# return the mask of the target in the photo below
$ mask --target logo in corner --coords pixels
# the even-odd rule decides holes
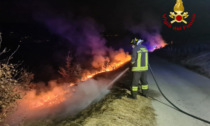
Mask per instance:
[[[173,28],[173,30],[180,30],[184,29],[185,30],[186,28],[190,28],[193,23],[194,23],[196,15],[195,17],[195,14],[192,15],[192,19],[190,23],[188,25],[187,19],[189,16],[188,12],[184,12],[185,8],[184,9],[183,1],[181,0],[176,0],[176,3],[173,9],[174,11],[175,12],[170,12],[169,18],[170,17],[172,20],[171,19],[170,24],[167,20],[167,14],[164,14],[163,16],[164,24],[168,26],[169,28]],[[183,26],[178,25],[180,24]],[[173,26],[176,25],[178,26]],[[184,26],[183,24],[184,22]]]
[[[184,12],[184,6],[182,0],[177,0],[177,1],[174,7],[174,12],[170,12],[170,15],[169,15],[173,20],[172,19],[171,24],[175,23],[175,22],[179,23],[183,22],[183,23],[187,24],[187,21],[185,19],[189,16],[188,13],[189,12]]]

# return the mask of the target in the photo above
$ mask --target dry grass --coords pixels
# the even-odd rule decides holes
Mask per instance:
[[[28,85],[33,78],[33,74],[31,73],[29,73],[24,70],[19,68],[20,64],[10,64],[9,62],[13,57],[13,56],[17,50],[18,50],[19,46],[18,47],[8,58],[6,63],[5,64],[6,59],[0,59],[0,125],[8,125],[6,124],[5,123],[5,119],[8,115],[8,114],[12,112],[16,106],[16,102],[19,98],[20,100],[24,94],[20,92],[22,91],[20,90],[24,90],[28,89]],[[5,48],[4,50],[0,52],[0,56],[1,56],[9,51]],[[0,32],[0,49],[1,51],[2,38]]]
[[[139,95],[137,100],[130,99],[126,97],[129,93],[129,91],[128,90],[120,89],[116,92],[113,92],[107,96],[106,97],[106,98],[98,103],[91,106],[79,114],[75,119],[76,120],[68,119],[62,121],[55,125],[58,126],[156,126],[156,118],[154,113],[154,109],[152,107],[151,100],[141,96],[140,97]]]
[[[70,117],[65,119],[59,120],[61,119],[53,120],[48,120],[36,121],[36,122],[25,125],[23,126],[156,126],[156,118],[154,113],[154,109],[152,107],[151,100],[150,100],[139,95],[137,100],[129,99],[126,95],[128,95],[129,90],[122,90],[120,89],[116,92],[112,92],[112,93],[108,95],[101,101],[97,103],[92,105],[88,108],[83,111],[75,117]],[[118,93],[123,93],[124,95],[120,94]],[[123,96],[120,98],[118,97]]]
[[[188,43],[182,44],[184,43],[178,44],[170,45],[166,47],[162,50],[159,50],[159,52],[160,56],[168,60],[184,66],[189,69],[210,78],[210,51],[209,53],[210,47],[210,42],[194,42],[192,43]]]
[[[22,98],[24,94],[20,92],[20,90],[24,90],[28,88],[28,85],[33,77],[34,76],[30,73],[25,72],[27,71],[23,71],[21,72],[17,70],[16,65],[10,64],[1,64],[0,67],[0,125],[4,123],[4,120],[11,111],[12,113],[12,111],[16,105],[16,102],[17,100]]]
[[[156,116],[152,107],[152,104],[150,99],[140,96],[139,95],[137,100],[135,100],[127,98],[130,92],[127,88],[129,88],[129,85],[131,81],[132,74],[128,72],[121,80],[117,82],[108,95],[100,101],[90,106],[75,116],[71,116],[67,117],[64,119],[59,119],[59,118],[51,120],[49,118],[48,120],[36,121],[33,123],[31,123],[23,126],[156,126]]]
[[[139,96],[138,95],[138,100],[134,100],[130,99],[125,96],[121,98],[123,99],[118,99],[113,101],[113,102],[105,104],[103,104],[100,111],[87,118],[83,123],[84,126],[155,126],[156,124],[155,118],[154,109],[152,108],[151,101],[143,97]]]
[[[156,126],[156,116],[154,110],[152,106],[152,101],[149,99],[138,95],[137,100],[134,100],[126,97],[131,94],[129,90],[128,90],[130,86],[132,78],[132,72],[129,72],[123,76],[114,86],[111,91],[111,93],[106,96],[103,100],[91,106],[82,112],[81,113],[78,118],[70,123],[66,122],[66,123],[63,122],[61,126],[114,126]]]
[[[210,78],[210,52],[204,52],[200,53],[196,55],[192,56],[181,61],[181,63],[190,69],[191,69]]]

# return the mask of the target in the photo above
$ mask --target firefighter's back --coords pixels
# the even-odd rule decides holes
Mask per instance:
[[[132,71],[144,71],[148,70],[148,51],[146,47],[142,45],[140,45],[136,46],[133,50],[137,54],[136,61],[133,66],[132,69]]]

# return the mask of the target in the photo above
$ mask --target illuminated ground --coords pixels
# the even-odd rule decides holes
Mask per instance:
[[[187,69],[183,67],[173,64],[164,60],[156,58],[151,58],[151,65],[152,67],[158,82],[161,88],[167,97],[178,106],[185,111],[202,118],[208,120],[210,119],[210,114],[209,110],[210,102],[210,91],[209,93],[210,85],[210,79],[203,76]],[[173,109],[157,101],[153,101],[153,105],[155,109],[157,116],[157,122],[159,126],[168,126],[170,123],[170,126],[207,126],[209,125],[197,120],[196,120],[181,113],[176,111]],[[162,102],[169,104],[160,94],[150,73],[148,77],[150,85],[151,92],[150,90],[150,95]]]
[[[138,96],[138,101],[134,101],[127,98],[129,85],[131,84],[131,72],[128,72],[115,84],[110,94],[105,97],[105,99],[89,107],[85,110],[81,112],[78,116],[74,117],[67,117],[63,119],[48,119],[28,124],[25,125],[28,126],[79,126],[83,125],[88,126],[97,125],[101,124],[109,126],[119,125],[126,126],[136,126],[140,125],[145,126],[200,126],[209,126],[202,122],[178,112],[172,108],[166,105],[170,105],[160,94],[155,84],[150,72],[149,73],[148,78],[150,90],[149,96],[156,98],[158,101],[153,100]],[[208,109],[210,105],[210,91],[209,93],[210,85],[210,79],[203,76],[187,69],[181,66],[179,66],[159,58],[151,58],[150,61],[152,67],[158,82],[161,88],[165,94],[172,102],[185,111],[202,118],[208,120],[210,116]],[[109,73],[107,74],[103,74],[95,79],[102,77],[113,79],[114,76]]]
[[[94,104],[90,106],[77,115],[75,116],[67,116],[64,118],[46,119],[38,121],[39,120],[33,120],[24,124],[24,126],[98,126],[102,125],[107,126],[139,126],[137,125],[144,126],[156,126],[156,120],[154,111],[151,100],[138,95],[138,100],[133,100],[126,97],[131,93],[128,90],[131,83],[132,76],[131,72],[127,72],[120,80],[116,82],[111,91],[107,96],[97,103]],[[118,71],[115,71],[117,72],[107,74],[103,74],[96,77],[95,78],[95,79],[106,78],[113,78],[114,74],[118,73]]]

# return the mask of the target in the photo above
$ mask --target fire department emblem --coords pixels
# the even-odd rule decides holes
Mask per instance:
[[[188,12],[184,12],[184,6],[182,0],[177,0],[175,5],[174,8],[174,12],[170,12],[169,18],[170,16],[173,20],[172,19],[171,24],[175,23],[175,22],[179,23],[183,23],[182,22],[186,24],[187,24],[187,21],[184,19],[188,18],[189,14],[188,16]]]

